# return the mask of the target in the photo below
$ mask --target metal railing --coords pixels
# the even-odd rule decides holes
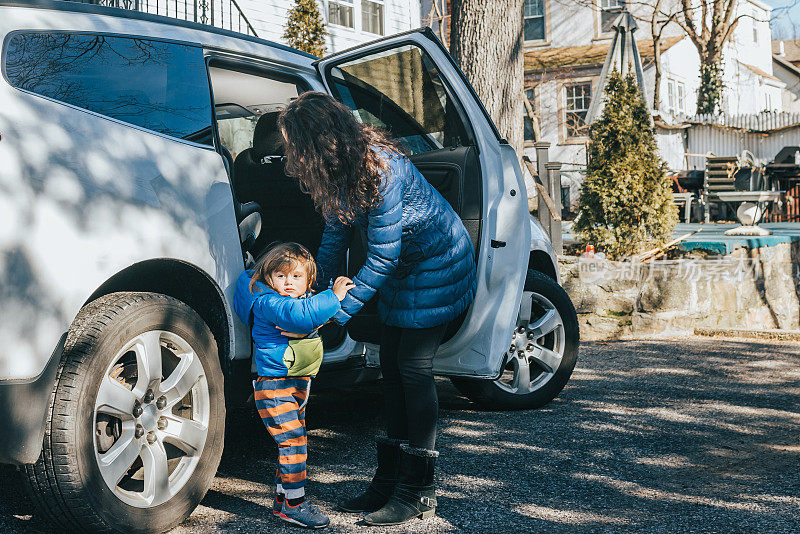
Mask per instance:
[[[241,9],[236,0],[69,0],[76,2],[131,10],[200,23],[257,37],[257,33]]]

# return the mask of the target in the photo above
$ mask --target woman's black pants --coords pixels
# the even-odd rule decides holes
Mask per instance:
[[[438,416],[438,401],[432,367],[432,361],[444,335],[446,324],[430,328],[414,329],[384,326],[382,334],[380,350],[380,361],[383,378],[388,439],[409,440],[410,446],[433,450],[435,446]]]

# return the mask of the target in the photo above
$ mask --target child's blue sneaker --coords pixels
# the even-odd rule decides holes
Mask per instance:
[[[274,515],[278,516],[280,514],[282,507],[283,503],[285,499],[281,498],[280,501],[277,494],[274,498],[273,503],[273,508],[272,510]]]
[[[329,518],[320,511],[318,507],[312,504],[307,500],[295,506],[289,506],[288,501],[284,500],[281,509],[276,515],[285,521],[307,528],[312,528],[317,529],[327,527],[330,522]]]

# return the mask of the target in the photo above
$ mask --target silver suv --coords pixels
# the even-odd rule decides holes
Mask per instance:
[[[326,91],[346,104],[361,121],[387,128],[426,177],[459,212],[477,251],[479,279],[474,306],[451,325],[435,361],[435,372],[449,377],[470,399],[495,408],[533,408],[551,401],[565,385],[576,362],[579,339],[575,310],[559,283],[556,259],[546,235],[527,211],[525,187],[515,151],[503,141],[468,82],[432,32],[423,30],[396,35],[318,60],[286,46],[214,28],[139,13],[72,3],[31,4],[0,2],[0,36],[3,78],[0,82],[0,310],[0,462],[22,465],[39,509],[56,524],[81,531],[162,532],[184,519],[201,500],[216,471],[222,453],[226,406],[245,404],[250,393],[251,345],[248,329],[232,313],[233,284],[247,262],[275,240],[297,240],[316,253],[324,224],[309,200],[284,173],[283,150],[274,124],[279,111],[304,90]],[[379,324],[374,306],[368,305],[345,327],[329,326],[322,332],[326,351],[320,381],[339,386],[379,375],[376,339]],[[364,238],[356,234],[341,272],[353,275],[365,258]]]

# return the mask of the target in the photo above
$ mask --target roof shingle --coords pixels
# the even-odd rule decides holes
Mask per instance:
[[[785,55],[780,57],[785,60],[794,64],[800,63],[800,39],[793,40],[782,40],[784,44],[784,49]],[[778,55],[780,54],[780,46],[781,40],[772,40],[772,50],[773,54]]]
[[[775,76],[766,72],[759,68],[755,66],[739,61],[739,63],[755,74],[761,77],[768,79],[779,81],[779,79]]]
[[[524,55],[524,71],[538,71],[556,69],[601,66],[604,63],[611,43],[600,44],[570,47],[543,48],[526,51]],[[654,56],[652,40],[636,41],[643,64],[653,61]],[[684,38],[680,36],[663,38],[662,52],[666,51]]]

